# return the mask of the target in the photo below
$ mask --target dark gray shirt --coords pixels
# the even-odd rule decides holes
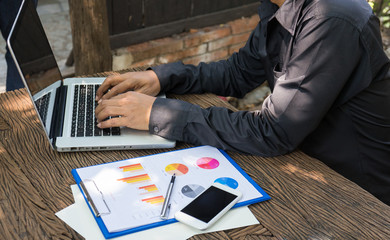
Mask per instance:
[[[248,40],[245,46],[227,60],[210,63],[201,63],[197,66],[187,65],[179,62],[153,67],[161,83],[162,91],[179,94],[211,92],[219,95],[241,97],[267,80],[273,93],[264,101],[261,111],[253,112],[242,111],[234,112],[224,108],[213,107],[206,109],[181,101],[169,99],[157,99],[153,105],[149,126],[150,132],[171,139],[188,142],[197,145],[211,145],[219,148],[264,156],[273,156],[287,153],[299,148],[308,154],[319,159],[337,171],[354,181],[390,205],[390,77],[385,78],[389,68],[389,60],[383,51],[378,19],[373,15],[372,10],[365,0],[287,0],[279,9],[268,0],[264,0],[259,8],[260,22]]]

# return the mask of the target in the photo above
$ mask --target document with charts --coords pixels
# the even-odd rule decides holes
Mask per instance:
[[[239,190],[243,193],[242,200],[234,207],[246,205],[270,199],[268,195],[222,150],[208,146],[202,146],[131,159],[124,160],[72,170],[72,173],[81,189],[104,235],[109,238],[169,223],[175,222],[174,213],[182,208],[214,182],[218,182]],[[160,213],[169,182],[173,174],[177,175],[171,198],[171,207],[169,213],[169,220],[160,220]]]

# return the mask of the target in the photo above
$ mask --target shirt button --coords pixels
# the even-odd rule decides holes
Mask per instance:
[[[159,129],[156,125],[153,129],[155,133],[158,133],[159,131]]]

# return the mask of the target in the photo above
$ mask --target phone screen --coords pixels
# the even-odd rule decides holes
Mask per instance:
[[[230,203],[234,200],[237,196],[218,188],[211,186],[198,197],[188,205],[181,211],[196,218],[206,223],[207,223],[212,219]]]

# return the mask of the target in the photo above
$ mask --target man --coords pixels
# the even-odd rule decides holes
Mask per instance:
[[[220,148],[265,156],[273,156],[287,153],[299,148],[311,156],[315,157],[375,195],[385,203],[390,204],[390,77],[386,77],[389,67],[389,61],[382,48],[378,19],[372,14],[372,10],[365,0],[270,0],[264,0],[259,8],[260,22],[248,40],[246,46],[226,60],[207,64],[201,62],[198,66],[186,65],[179,62],[155,67],[146,72],[130,73],[108,77],[97,93],[98,106],[96,112],[100,127],[126,126],[132,128],[147,130],[161,136],[198,145],[211,145]],[[273,93],[264,101],[261,112],[232,112],[224,108],[202,109],[198,106],[176,100],[154,98],[160,92],[168,92],[177,94],[211,92],[219,95],[240,97],[267,80]],[[109,116],[123,116],[104,121]]]
[[[15,19],[19,10],[22,0],[0,0],[0,29],[3,37],[6,41],[13,25]],[[5,58],[7,63],[7,72],[6,87],[6,91],[9,91],[21,88],[24,88],[24,85],[19,74],[16,66],[7,47]],[[36,7],[38,0],[33,0]]]

